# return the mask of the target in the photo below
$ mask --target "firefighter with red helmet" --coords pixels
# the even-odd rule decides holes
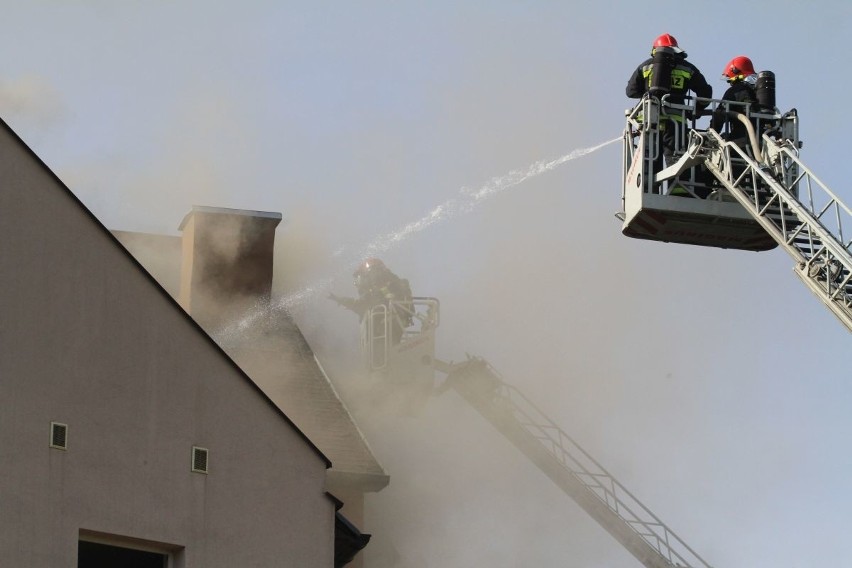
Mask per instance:
[[[378,258],[368,258],[357,267],[353,274],[353,282],[358,293],[358,298],[340,297],[332,293],[328,297],[344,307],[356,313],[362,319],[371,310],[377,306],[382,305],[390,307],[391,301],[403,304],[394,313],[394,319],[392,323],[391,333],[394,343],[398,343],[404,329],[412,324],[413,320],[410,304],[412,300],[412,294],[408,280],[400,278],[395,274]]]
[[[747,105],[755,105],[753,110],[757,110],[758,99],[756,90],[757,74],[750,58],[741,55],[735,57],[728,62],[724,68],[722,78],[728,82],[729,87],[722,97],[722,101],[729,101],[742,104],[730,105],[721,105],[715,110],[711,120],[711,128],[721,133],[725,125],[729,125],[729,132],[723,133],[728,140],[744,140],[747,136],[746,126],[736,119],[732,119],[730,112],[745,112]]]
[[[639,99],[648,94],[659,99],[667,94],[666,101],[673,104],[684,104],[688,93],[692,92],[697,97],[707,99],[712,98],[712,89],[698,68],[687,60],[687,54],[678,44],[677,40],[670,34],[666,33],[657,37],[653,43],[651,51],[651,57],[642,62],[635,70],[629,79],[626,88],[626,95],[630,98]],[[680,112],[667,114],[663,108],[659,127],[662,148],[667,164],[671,164],[676,142],[675,131],[683,120]],[[655,172],[662,169],[663,161],[659,153],[654,165]],[[696,108],[700,113],[710,103],[697,101]]]
[[[637,67],[627,83],[626,94],[629,98],[640,98],[647,93],[658,97],[668,93],[668,101],[675,104],[683,104],[687,95],[690,91],[700,98],[712,98],[712,89],[698,68],[687,60],[687,53],[680,47],[674,36],[666,33],[657,37],[653,43],[650,57]]]

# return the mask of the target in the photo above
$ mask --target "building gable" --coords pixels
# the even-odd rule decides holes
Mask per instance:
[[[81,533],[116,534],[180,548],[187,565],[224,566],[246,559],[246,546],[258,565],[286,555],[292,566],[330,566],[333,553],[334,506],[324,493],[325,470],[331,463],[168,295],[21,140],[4,123],[0,127],[0,402],[0,446],[10,451],[11,459],[3,460],[0,493],[5,510],[0,523],[0,554],[14,565],[68,565]],[[66,426],[66,448],[50,447],[49,429],[52,422]],[[197,448],[206,451],[208,473],[193,471]],[[292,531],[293,539],[281,538]]]

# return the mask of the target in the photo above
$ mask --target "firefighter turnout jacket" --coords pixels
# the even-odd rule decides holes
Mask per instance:
[[[686,95],[690,90],[698,97],[705,98],[712,98],[712,88],[697,67],[688,61],[684,52],[674,55],[674,62],[671,68],[669,85],[670,89],[668,101],[675,104],[684,104]],[[643,62],[634,72],[627,83],[626,92],[627,97],[637,99],[642,97],[650,88],[654,80],[654,58],[652,57]],[[699,105],[699,109],[707,105]]]

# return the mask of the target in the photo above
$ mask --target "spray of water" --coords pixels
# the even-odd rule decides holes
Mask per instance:
[[[394,231],[379,236],[364,246],[350,251],[344,248],[334,253],[342,272],[350,270],[352,266],[366,258],[379,255],[393,248],[410,237],[432,226],[462,214],[468,214],[489,198],[503,191],[517,186],[530,179],[550,171],[568,162],[586,155],[619,141],[621,136],[591,147],[576,149],[565,155],[549,161],[545,160],[538,161],[523,169],[513,170],[503,175],[495,177],[477,189],[461,188],[458,197],[452,198],[437,206],[425,216]],[[318,294],[330,289],[335,280],[340,274],[313,282],[297,291],[275,301],[265,310],[255,310],[240,321],[233,324],[216,335],[223,339],[240,333],[252,326],[258,319],[281,311],[291,312]]]
[[[542,160],[534,163],[523,170],[513,170],[501,176],[493,178],[475,191],[465,187],[460,190],[460,197],[451,199],[439,205],[419,220],[412,222],[393,232],[379,236],[354,255],[355,264],[359,260],[385,252],[411,236],[427,228],[461,214],[467,214],[471,212],[487,199],[501,192],[521,184],[530,179],[550,171],[567,162],[586,155],[618,141],[622,138],[619,137],[592,147],[577,149],[559,158],[548,161]]]

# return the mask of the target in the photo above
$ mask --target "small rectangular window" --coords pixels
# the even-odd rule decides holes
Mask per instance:
[[[208,449],[195,446],[192,447],[192,471],[194,472],[208,474],[208,469],[209,453]]]
[[[55,422],[51,422],[50,435],[50,447],[57,449],[67,450],[68,426],[66,424]]]

